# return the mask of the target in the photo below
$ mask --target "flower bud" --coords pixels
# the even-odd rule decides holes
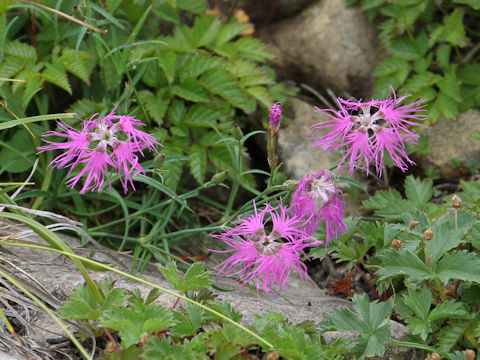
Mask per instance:
[[[429,228],[424,232],[423,237],[426,241],[427,239],[427,241],[432,239],[434,235],[434,232],[432,228]]]
[[[475,355],[476,357],[475,351],[470,349],[468,349],[463,352],[463,353],[466,360],[475,360]]]
[[[279,126],[282,115],[281,105],[282,107],[284,103],[279,102],[275,104],[270,108],[269,121],[269,125],[276,128]]]
[[[212,180],[216,185],[220,184],[224,182],[228,173],[228,170],[226,170],[212,176]]]
[[[155,157],[153,162],[154,168],[158,169],[162,168],[164,162],[165,156],[165,154],[159,154],[156,156]]]
[[[462,205],[462,200],[457,195],[453,195],[453,197],[451,199],[451,203],[453,207],[453,208],[457,209],[461,207]]]
[[[414,221],[412,220],[409,225],[409,229],[412,230],[416,228],[420,223],[419,221]]]
[[[396,249],[400,249],[402,245],[402,241],[398,239],[394,239],[391,243],[391,246]]]
[[[234,124],[233,126],[233,130],[232,132],[235,139],[240,140],[242,139],[243,135],[242,131],[238,125],[239,124]]]
[[[294,191],[298,188],[299,182],[298,180],[287,180],[282,184],[282,188],[283,190]]]

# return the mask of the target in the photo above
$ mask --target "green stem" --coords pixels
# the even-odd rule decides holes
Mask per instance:
[[[256,339],[270,348],[274,347],[273,345],[263,338],[249,329],[224,315],[209,307],[178,293],[145,280],[130,274],[109,266],[90,259],[85,258],[81,256],[64,251],[44,246],[29,244],[10,242],[1,242],[2,246],[14,246],[30,248],[54,252],[64,255],[70,258],[74,258],[82,262],[88,263],[96,267],[99,267],[118,274],[124,277],[157,289],[163,292],[195,305],[219,317],[252,336]]]
[[[442,302],[446,302],[448,300],[446,294],[444,292],[439,279],[437,278],[434,279],[434,284],[436,288],[440,295]]]
[[[423,344],[416,343],[412,342],[406,342],[394,340],[392,340],[391,343],[393,345],[407,347],[420,349],[425,350],[431,352],[435,352],[442,356],[443,357],[448,358],[448,354],[445,352],[439,349]]]

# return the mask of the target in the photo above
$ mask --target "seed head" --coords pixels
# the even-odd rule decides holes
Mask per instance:
[[[420,223],[419,221],[411,221],[409,225],[409,229],[412,230],[416,228]]]
[[[434,353],[429,354],[426,359],[427,360],[441,360],[441,358],[439,354],[434,352]]]
[[[455,193],[451,199],[451,203],[453,207],[453,208],[457,209],[461,207],[462,205],[462,201]]]
[[[476,355],[474,350],[468,349],[463,352],[464,354],[464,356],[466,360],[474,360]]]
[[[427,228],[429,229],[425,230],[423,237],[427,241],[432,239],[434,235],[434,232],[432,228]]]
[[[391,246],[396,249],[400,249],[402,245],[402,241],[398,239],[394,239],[391,243]]]

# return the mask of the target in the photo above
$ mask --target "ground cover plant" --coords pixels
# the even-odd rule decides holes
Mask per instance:
[[[58,253],[72,261],[85,279],[57,314],[1,267],[0,276],[31,298],[60,325],[83,358],[120,359],[279,359],[329,359],[378,357],[387,353],[397,358],[395,346],[416,348],[424,358],[473,359],[480,348],[480,262],[479,181],[461,182],[462,193],[439,199],[431,183],[408,175],[401,191],[387,187],[372,194],[362,205],[371,215],[353,218],[344,216],[344,194],[334,170],[344,167],[373,176],[380,182],[390,166],[405,172],[414,164],[410,152],[419,139],[419,132],[436,119],[440,100],[412,90],[413,96],[399,95],[390,87],[375,99],[338,99],[336,109],[315,109],[329,114],[329,119],[312,127],[309,142],[326,150],[341,149],[342,155],[331,169],[319,169],[296,181],[285,181],[277,149],[281,118],[289,90],[275,82],[275,73],[265,62],[274,59],[262,42],[241,32],[249,26],[235,19],[210,14],[205,0],[124,1],[21,1],[4,1],[0,5],[0,173],[2,181],[0,217],[23,222],[44,239],[48,246],[3,238],[0,245],[30,247]],[[280,313],[259,314],[252,324],[241,323],[242,315],[226,302],[217,299],[216,277],[233,278],[233,283],[248,286],[267,299],[281,295],[294,272],[306,280],[309,260],[331,256],[362,275],[371,291],[360,293],[346,277],[332,292],[344,292],[353,299],[353,308],[338,307],[319,324],[308,322],[293,324]],[[129,273],[76,254],[52,230],[75,230],[87,246],[102,245],[134,255]],[[153,288],[147,297],[117,287],[111,278],[96,284],[86,269],[110,271]],[[254,137],[265,139],[268,171],[251,168],[247,144]],[[153,262],[175,292],[144,280],[141,274],[147,264]],[[321,334],[333,330],[359,333],[353,341],[338,339],[327,345]],[[410,331],[405,341],[392,340],[390,321],[402,322]],[[11,337],[22,343],[12,324],[12,313],[0,308],[0,316]],[[160,291],[169,293],[180,300],[170,309],[154,303]],[[264,118],[265,129],[249,129],[246,120],[254,111]],[[73,335],[64,324],[65,319],[77,321],[82,329]],[[208,253],[218,264],[210,268],[197,260]],[[190,244],[204,250],[205,254],[190,254],[184,249]],[[363,192],[364,186],[352,178],[343,180]],[[65,217],[80,221],[82,228],[68,226]],[[96,348],[88,342],[92,337],[101,341]],[[328,135],[317,135],[320,128],[329,130]],[[406,8],[392,2],[394,9]]]

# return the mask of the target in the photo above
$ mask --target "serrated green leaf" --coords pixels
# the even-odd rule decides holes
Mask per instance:
[[[458,8],[453,11],[453,13],[446,17],[445,25],[443,33],[446,41],[450,42],[453,46],[459,46],[464,47],[469,40],[466,34],[465,29],[463,23],[463,17],[466,9]]]
[[[72,49],[64,49],[61,56],[58,59],[67,70],[68,71],[78,77],[87,84],[90,84],[90,80],[89,78],[90,72],[86,64],[86,60],[92,56],[84,52],[76,52]]]
[[[408,61],[404,59],[398,58],[388,58],[379,63],[375,70],[373,74],[374,76],[378,76],[380,77],[393,74],[403,80],[399,82],[403,82],[406,77],[410,71],[410,66]]]
[[[433,185],[431,181],[423,181],[412,176],[408,176],[405,182],[405,192],[408,200],[412,202],[416,207],[420,207],[428,203],[431,198],[433,194]]]
[[[480,283],[480,260],[475,253],[471,253],[464,251],[459,251],[457,252],[453,252],[446,255],[439,261],[434,271],[436,276],[444,283],[448,283],[452,279],[457,279],[467,281],[472,281]]]
[[[190,304],[186,304],[182,307],[185,311],[185,315],[180,312],[175,312],[174,315],[175,324],[172,330],[172,335],[176,336],[185,337],[193,336],[197,334],[198,330],[202,325],[203,310],[199,307],[195,305]]]
[[[236,51],[247,59],[254,61],[263,62],[266,60],[273,60],[274,57],[263,42],[255,38],[249,37],[244,37],[234,42],[233,46]]]
[[[374,196],[372,196],[361,204],[366,209],[375,210],[377,214],[388,219],[394,220],[397,219],[401,219],[403,213],[408,213],[412,214],[416,211],[417,207],[413,203],[402,198],[401,194],[395,189],[391,189],[387,191],[377,191]]]
[[[119,331],[122,339],[120,346],[123,349],[127,348],[132,345],[139,343],[141,336],[146,333],[149,334],[162,330],[168,327],[172,324],[172,314],[163,307],[156,305],[152,305],[146,306],[138,305],[133,308],[132,304],[132,308],[122,307],[118,307],[114,309],[104,311],[101,317],[101,325],[105,327]]]
[[[453,99],[458,102],[462,102],[462,99],[460,93],[459,80],[457,79],[454,66],[448,66],[444,71],[444,76],[439,80],[437,84],[443,94],[447,95]]]
[[[453,119],[457,117],[458,113],[458,103],[454,99],[447,95],[440,91],[435,102],[430,110],[431,111],[430,116],[438,109],[439,113],[443,115],[448,119]]]
[[[397,24],[398,29],[402,31],[405,30],[411,30],[414,24],[419,17],[425,10],[430,3],[426,1],[412,1],[409,3],[405,0],[401,5],[397,7],[393,17],[398,21]]]
[[[182,280],[180,277],[180,274],[175,262],[170,262],[164,267],[160,266],[158,267],[164,276],[167,281],[176,289],[180,291],[185,292],[192,290],[198,290],[211,288],[212,280],[208,278],[211,274],[211,272],[207,271],[203,263],[196,263],[192,264],[185,274]]]
[[[408,295],[404,295],[402,298],[404,303],[413,311],[415,317],[409,316],[406,319],[409,328],[413,334],[418,334],[425,341],[431,331],[431,328],[429,320],[429,314],[432,303],[432,295],[430,290],[423,286],[421,289],[409,290]]]
[[[99,113],[103,110],[103,104],[99,103],[86,99],[81,99],[76,102],[69,107],[68,110],[70,112],[76,113],[79,118],[85,119],[89,118],[92,114]]]
[[[399,58],[407,60],[415,60],[423,55],[417,47],[417,44],[407,37],[403,37],[396,40],[391,43],[386,49],[393,55]]]
[[[209,150],[208,152],[208,156],[210,160],[218,169],[222,171],[227,169],[231,170],[232,166],[231,158],[229,153],[227,149],[223,146],[214,148]]]
[[[168,108],[169,103],[171,99],[169,97],[164,99],[162,95],[164,93],[160,90],[158,91],[156,96],[148,91],[145,90],[138,93],[141,100],[144,104],[149,114],[155,121],[160,127],[163,124],[164,118]]]
[[[184,119],[184,123],[192,126],[199,127],[206,127],[211,128],[219,125],[218,122],[221,118],[221,114],[217,110],[213,109],[207,105],[203,104],[195,104],[189,108],[186,114]]]
[[[175,52],[169,51],[160,51],[157,56],[157,59],[159,67],[163,70],[167,79],[170,84],[173,82],[175,75],[175,71],[177,59],[177,55]]]
[[[54,67],[46,62],[46,69],[42,73],[43,79],[58,86],[63,89],[71,95],[72,95],[72,90],[65,71]]]
[[[266,108],[270,108],[274,101],[273,100],[268,90],[264,87],[258,86],[254,86],[256,87],[250,87],[245,89],[246,92],[252,96],[258,101]]]
[[[195,144],[193,144],[190,149],[189,153],[190,159],[191,157],[190,164],[190,169],[192,174],[199,184],[203,184],[205,180],[205,177],[207,165],[207,150],[205,147]]]
[[[462,228],[455,230],[455,228],[448,220],[448,218],[442,218],[442,219],[435,221],[432,226],[434,233],[433,239],[429,243],[428,247],[426,249],[426,258],[431,258],[431,265],[436,264],[439,259],[448,251],[452,249],[457,247],[461,242],[468,229]]]
[[[466,329],[468,323],[465,321],[458,320],[456,321],[450,321],[448,326],[444,327],[441,329],[437,339],[437,345],[439,349],[445,352],[449,352],[461,338],[465,329]]]
[[[454,300],[449,300],[439,304],[430,312],[429,316],[429,320],[432,321],[443,318],[468,317],[469,315],[468,311],[465,310],[465,305],[459,302],[455,302]]]
[[[390,327],[388,322],[388,318],[393,308],[393,298],[381,303],[377,301],[370,302],[367,295],[354,295],[353,304],[355,312],[345,307],[338,307],[330,314],[324,313],[325,321],[320,324],[325,328],[341,331],[353,332],[360,332],[360,334],[356,339],[352,351],[355,355],[364,356],[372,356],[383,355],[385,350],[385,346],[390,340]]]
[[[218,33],[216,40],[216,46],[220,46],[234,38],[250,25],[248,24],[239,23],[236,18],[232,18],[228,23],[223,24]]]
[[[209,102],[210,99],[201,84],[195,79],[190,78],[182,81],[182,83],[174,85],[171,88],[172,93],[183,99],[190,101],[197,102]]]
[[[396,276],[403,276],[408,277],[410,281],[415,282],[426,280],[432,278],[433,276],[423,261],[414,253],[408,250],[400,249],[401,250],[389,251],[384,254],[385,255],[380,256],[381,266],[377,271],[381,281]]]
[[[27,81],[22,99],[23,108],[24,107],[26,107],[30,101],[37,92],[42,89],[43,81],[41,75],[37,73],[34,73],[26,79]]]
[[[15,56],[20,58],[32,60],[36,60],[37,56],[34,47],[31,46],[25,43],[24,43],[17,41],[11,41],[9,42],[8,42],[5,48],[5,54],[8,55]]]
[[[449,44],[442,44],[437,48],[436,52],[436,56],[438,64],[442,67],[446,67],[449,65],[450,61],[450,56],[452,48],[453,47]]]
[[[220,27],[220,23],[217,17],[212,15],[206,15],[195,18],[194,23],[192,30],[192,44],[196,47],[201,47],[206,45],[210,43],[214,40],[218,33]]]
[[[222,59],[218,57],[209,56],[205,56],[198,53],[195,53],[186,61],[183,67],[179,70],[178,74],[180,78],[184,79],[188,77],[197,77],[201,75],[207,71],[212,69],[224,67],[225,65]]]
[[[220,96],[235,106],[248,113],[252,110],[247,100],[246,95],[242,89],[238,87],[235,81],[228,72],[219,70],[210,70],[200,77],[200,81],[201,85],[211,92]]]
[[[27,62],[26,60],[18,57],[8,56],[1,62],[0,67],[0,78],[12,78],[12,77],[23,69]],[[0,80],[0,87],[4,82],[5,81]]]
[[[430,87],[436,83],[441,80],[441,76],[428,71],[413,75],[411,78],[409,78],[404,87],[405,91],[409,93],[414,93],[416,94],[419,90]]]

